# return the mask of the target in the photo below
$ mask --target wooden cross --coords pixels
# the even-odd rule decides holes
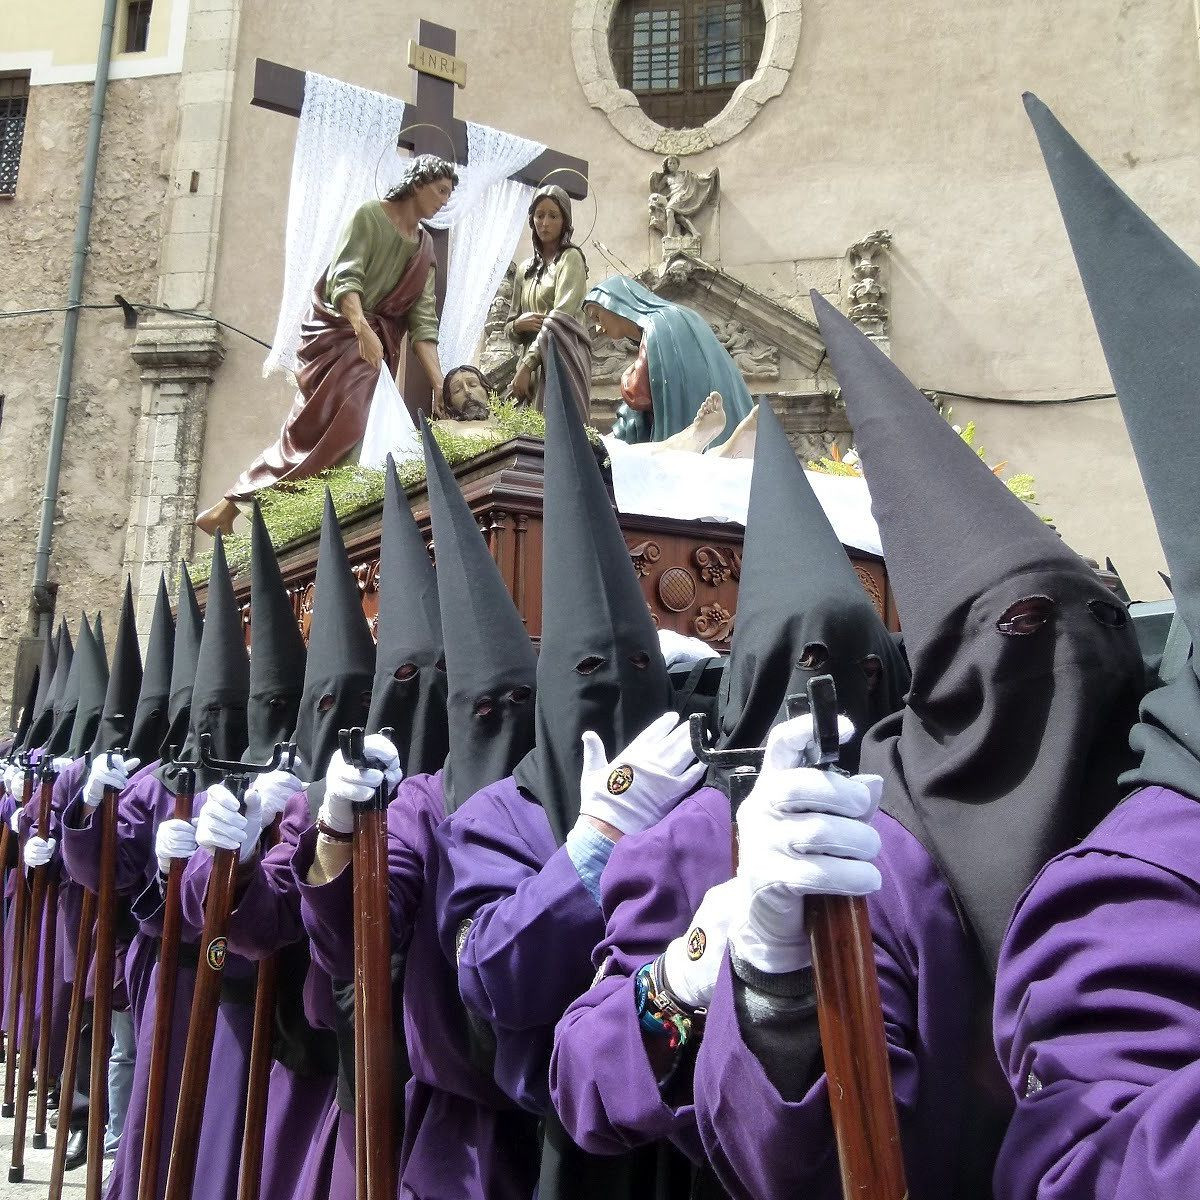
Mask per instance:
[[[400,143],[414,154],[431,153],[445,158],[449,147],[446,135],[453,144],[455,160],[462,165],[468,161],[467,123],[454,115],[455,81],[430,73],[418,56],[412,67],[417,73],[415,102],[404,104],[403,125],[406,129]],[[304,102],[305,72],[267,60],[257,59],[251,104],[298,118]],[[587,196],[588,161],[549,149],[509,178],[536,187],[550,172],[562,172],[554,181],[576,200]],[[431,412],[431,392],[423,371],[409,347],[405,367],[403,393],[410,410]],[[456,49],[456,31],[422,19],[418,27],[419,48],[453,57]],[[444,303],[448,261],[448,239],[446,230],[433,230],[437,267],[437,308],[440,315]]]

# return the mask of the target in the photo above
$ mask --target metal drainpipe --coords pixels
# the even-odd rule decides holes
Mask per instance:
[[[101,132],[108,84],[117,5],[117,0],[105,0],[97,59],[96,73],[74,243],[72,266],[54,409],[52,419],[46,476],[41,503],[41,518],[35,561],[33,600],[42,636],[48,636],[51,629],[53,605],[47,587],[54,517],[57,500],[66,417],[72,381],[74,355],[82,296],[85,265],[87,260]]]

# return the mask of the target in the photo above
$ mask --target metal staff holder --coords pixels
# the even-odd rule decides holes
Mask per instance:
[[[199,739],[199,766],[222,773],[226,784],[242,803],[251,776],[281,769],[293,771],[297,750],[296,744],[289,742],[276,742],[270,760],[264,764],[248,763],[238,760],[225,760],[212,755],[212,734],[202,733]]]
[[[357,769],[380,769],[379,764],[373,762],[367,757],[365,749],[365,730],[361,727],[339,730],[339,749],[345,762]],[[380,784],[370,799],[355,807],[369,809],[385,809],[387,804],[386,780]],[[395,732],[393,727],[386,727],[377,731],[391,742],[394,738]]]

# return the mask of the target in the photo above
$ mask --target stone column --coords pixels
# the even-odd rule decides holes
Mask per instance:
[[[144,639],[148,635],[160,572],[165,570],[173,587],[178,562],[192,554],[196,500],[203,452],[205,419],[209,386],[225,354],[221,329],[211,321],[161,315],[141,320],[131,353],[141,369],[142,405],[134,448],[140,468],[131,506],[124,553],[126,569],[132,577],[139,629]]]
[[[143,314],[131,353],[141,369],[142,403],[136,446],[135,481],[125,548],[126,568],[133,579],[140,632],[147,636],[160,570],[166,569],[173,585],[179,560],[191,557],[209,385],[225,354],[220,328],[213,321],[162,314]],[[192,0],[180,84],[178,139],[172,152],[166,217],[161,241],[158,305],[211,314],[229,123],[233,96],[241,0]]]

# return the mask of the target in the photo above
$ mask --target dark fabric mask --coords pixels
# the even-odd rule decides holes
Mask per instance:
[[[1141,210],[1089,156],[1036,97],[1027,94],[1025,101],[1045,158],[1145,487],[1170,574],[1170,587],[1186,634],[1173,628],[1171,653],[1160,677],[1166,680],[1146,696],[1129,739],[1138,760],[1122,777],[1127,788],[1160,785],[1200,800],[1200,663],[1185,648],[1200,628],[1200,555],[1197,551],[1200,508],[1194,473],[1187,465],[1198,444],[1196,399],[1200,368],[1196,331],[1200,315],[1200,267]]]
[[[447,679],[435,573],[412,512],[397,483],[394,465],[389,455],[386,467],[380,571],[378,641],[368,729],[373,732],[390,726],[395,732],[395,744],[406,776],[435,772],[443,768],[449,747],[447,720]]]
[[[160,580],[148,641],[143,673],[131,727],[126,744],[130,755],[138,758],[144,766],[159,757],[168,728],[168,711],[171,692],[172,661],[175,638],[175,623],[171,612],[164,574]]]
[[[187,737],[191,719],[191,706],[203,628],[203,620],[191,581],[185,565],[181,564],[172,657],[171,679],[167,712],[167,728],[161,748],[161,756],[165,761],[171,751],[178,753]]]
[[[907,707],[870,730],[863,743],[860,768],[884,776],[883,807],[924,844],[947,879],[993,977],[1003,935],[1016,901],[1045,862],[1084,833],[1119,800],[1118,773],[1127,762],[1123,749],[1143,681],[1140,655],[1126,610],[1089,567],[1011,493],[874,344],[816,293],[814,303],[867,475],[913,676]]]
[[[42,745],[49,735],[53,719],[52,705],[57,649],[66,633],[64,622],[56,635],[48,635],[44,641],[37,679],[37,688],[31,722],[22,739],[16,744],[19,749],[29,751]]]
[[[534,743],[534,698],[537,658],[529,637],[486,542],[425,420],[421,419],[433,537],[437,552],[437,586],[446,657],[450,747],[443,782],[446,810],[450,814],[480,789],[508,777]]]
[[[723,749],[761,746],[771,727],[784,717],[787,696],[805,693],[809,680],[824,673],[834,676],[839,710],[853,722],[857,735],[842,748],[841,766],[856,771],[862,734],[879,719],[901,707],[909,673],[895,641],[884,626],[834,532],[776,415],[766,402],[761,402],[733,642],[720,693],[718,745]],[[727,787],[722,771],[709,771],[714,783]]]
[[[60,648],[56,676],[52,728],[45,747],[48,756],[65,755],[69,744],[80,693],[79,666],[74,646],[68,638],[65,648]],[[80,625],[80,638],[84,627],[91,629],[86,617],[82,615]]]
[[[241,614],[235,599],[222,541],[219,533],[215,541],[203,627],[191,695],[189,728],[181,757],[189,762],[198,759],[202,735],[211,736],[211,757],[227,761],[237,761],[244,755],[247,744],[247,707],[249,687],[249,666],[242,630]],[[223,772],[205,767],[196,769],[196,790],[200,791],[220,781]],[[159,778],[173,795],[177,791],[180,772],[169,764],[159,768]]]
[[[258,763],[268,762],[276,744],[290,740],[296,728],[303,691],[306,656],[305,646],[261,511],[255,501],[252,517],[251,616],[251,647],[246,762]]]
[[[101,614],[96,614],[94,626],[85,634],[83,627],[76,649],[78,664],[79,698],[66,755],[73,760],[81,757],[91,749],[99,728],[109,681],[109,671],[104,643]]]
[[[317,781],[307,792],[314,819],[324,793],[324,779],[331,756],[338,748],[339,730],[365,726],[370,704],[375,651],[332,501],[327,490],[320,541],[303,691],[295,738],[308,778]]]
[[[110,674],[98,727],[90,748],[92,756],[128,746],[143,676],[142,661],[138,643],[131,580],[127,577]]]
[[[670,706],[670,687],[656,632],[574,399],[570,394],[556,351],[551,346],[546,357],[542,625],[535,709],[535,745],[514,771],[517,783],[541,803],[560,845],[578,817],[583,732],[590,729],[600,736],[609,754],[616,754]]]

